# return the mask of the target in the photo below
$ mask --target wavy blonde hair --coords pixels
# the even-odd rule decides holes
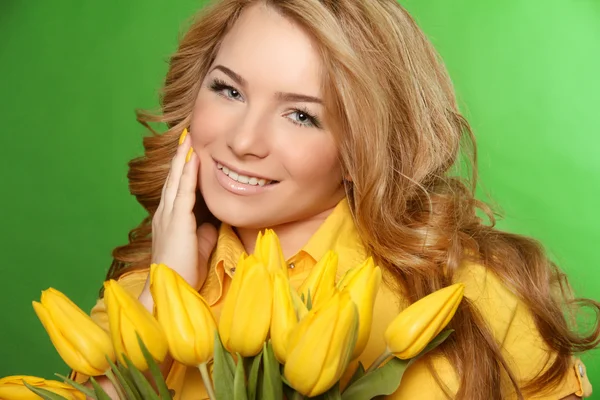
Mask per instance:
[[[160,115],[138,111],[138,120],[153,132],[144,139],[145,155],[130,162],[129,179],[131,192],[148,212],[148,216],[129,235],[129,244],[116,248],[108,278],[116,278],[128,270],[147,267],[151,257],[151,224],[181,131],[189,124],[197,93],[223,37],[246,6],[262,1],[305,28],[317,44],[325,66],[324,88],[327,117],[338,142],[344,171],[352,180],[346,187],[357,226],[366,247],[377,259],[386,272],[388,284],[395,285],[411,303],[449,284],[461,261],[471,257],[495,273],[530,309],[540,332],[547,344],[557,355],[553,365],[524,388],[520,388],[485,321],[473,303],[465,298],[451,324],[456,332],[439,350],[455,367],[461,379],[457,399],[501,399],[501,375],[508,375],[519,396],[556,384],[567,372],[572,354],[598,346],[600,329],[596,320],[593,331],[587,335],[579,335],[565,318],[564,309],[573,313],[578,306],[590,306],[598,315],[600,304],[588,299],[573,299],[566,276],[548,258],[540,244],[533,239],[495,229],[495,214],[489,206],[474,197],[477,174],[475,139],[467,122],[459,112],[453,87],[445,68],[431,44],[408,13],[394,0],[221,0],[202,10],[181,41],[178,50],[171,58],[162,96]],[[198,192],[195,214],[199,223],[214,220]],[[464,179],[453,174],[453,166],[459,165],[463,153],[471,174]],[[154,122],[164,122],[170,129],[159,135],[149,125]],[[475,214],[480,209],[489,219],[488,224]],[[441,386],[445,387],[430,363],[430,368]]]

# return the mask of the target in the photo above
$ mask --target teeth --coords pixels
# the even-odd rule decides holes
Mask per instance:
[[[218,163],[217,164],[217,168],[232,179],[244,184],[255,186],[264,186],[272,182],[264,179],[242,175],[230,170],[226,167]]]

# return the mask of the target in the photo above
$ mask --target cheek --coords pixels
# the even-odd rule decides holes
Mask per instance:
[[[322,138],[317,137],[311,140],[307,140],[302,143],[296,143],[292,146],[288,146],[286,151],[283,151],[284,157],[282,163],[293,179],[298,183],[314,186],[316,182],[329,185],[333,182],[336,183],[342,179],[341,168],[338,156],[338,151],[336,145],[330,137]]]
[[[211,94],[201,91],[195,104],[191,124],[191,133],[193,145],[195,148],[206,147],[218,137],[222,137],[221,133],[226,128],[224,123],[227,119],[223,112],[223,108],[217,106],[215,102],[208,98]]]

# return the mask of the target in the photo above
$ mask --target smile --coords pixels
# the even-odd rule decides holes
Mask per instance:
[[[225,175],[231,179],[240,183],[249,185],[254,186],[266,186],[277,181],[267,180],[263,178],[256,177],[244,175],[232,170],[225,166],[217,162],[217,169],[221,171]]]

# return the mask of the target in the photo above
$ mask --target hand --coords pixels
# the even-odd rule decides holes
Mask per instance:
[[[160,203],[153,217],[152,224],[152,263],[163,263],[177,272],[192,286],[198,289],[203,285],[207,275],[207,266],[209,257],[216,243],[217,237],[216,228],[207,222],[198,227],[193,210],[196,200],[196,193],[200,163],[199,158],[194,152],[191,146],[191,138],[186,134],[184,141],[180,145],[172,161],[170,171],[162,190]]]

